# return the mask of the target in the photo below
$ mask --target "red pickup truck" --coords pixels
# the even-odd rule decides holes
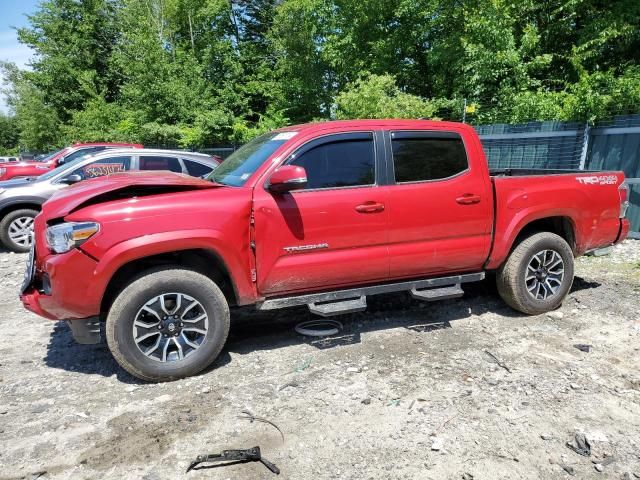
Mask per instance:
[[[117,362],[134,376],[150,381],[165,381],[195,374],[211,364],[223,348],[229,328],[230,306],[253,305],[262,310],[306,304],[313,313],[326,316],[365,309],[367,295],[404,290],[420,300],[460,297],[462,283],[483,280],[486,271],[495,271],[500,294],[511,307],[527,314],[539,314],[559,307],[572,285],[574,257],[624,240],[630,227],[625,215],[628,193],[622,172],[550,172],[505,170],[490,172],[477,133],[465,124],[411,120],[370,120],[330,122],[293,126],[262,135],[235,152],[205,180],[172,173],[145,173],[115,174],[64,188],[45,204],[35,223],[35,241],[21,296],[24,306],[45,318],[68,319],[77,341],[94,344],[100,337],[100,319],[105,317],[107,342]]]
[[[52,154],[40,161],[23,161],[0,166],[0,181],[10,180],[15,178],[36,177],[41,175],[51,170],[80,156],[99,152],[108,148],[142,148],[141,144],[110,143],[76,143]]]

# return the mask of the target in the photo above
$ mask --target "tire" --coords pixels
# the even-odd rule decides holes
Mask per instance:
[[[518,311],[526,314],[535,315],[551,311],[559,307],[568,293],[573,283],[574,271],[574,260],[573,253],[569,245],[562,237],[550,232],[542,232],[531,235],[520,242],[513,250],[504,264],[497,272],[496,281],[499,293],[502,298],[509,306]]]
[[[132,375],[140,379],[151,382],[170,381],[194,375],[211,365],[221,352],[229,332],[230,316],[228,304],[220,288],[209,278],[196,272],[178,267],[162,267],[144,272],[129,283],[116,297],[108,313],[105,327],[108,347],[119,365]],[[193,301],[200,305],[186,310]],[[206,314],[206,320],[193,320],[201,317]],[[178,294],[181,299],[178,308]]]
[[[30,209],[20,209],[8,213],[0,222],[0,242],[9,250],[18,253],[29,252],[31,245],[31,241],[23,236],[16,238],[16,234],[20,234],[20,230],[33,232],[33,219],[40,213],[36,210]]]

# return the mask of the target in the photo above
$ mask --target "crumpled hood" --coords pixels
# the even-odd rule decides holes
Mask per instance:
[[[124,198],[192,190],[222,187],[222,185],[206,180],[182,174],[167,172],[138,171],[134,172],[119,173],[83,181],[62,189],[54,194],[43,206],[43,216],[48,220],[63,217],[83,206],[91,204]]]

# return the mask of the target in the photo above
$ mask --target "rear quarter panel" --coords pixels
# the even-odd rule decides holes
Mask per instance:
[[[570,220],[575,236],[575,255],[581,255],[588,250],[613,244],[616,240],[620,229],[620,204],[618,187],[624,180],[624,172],[584,172],[586,173],[536,176],[506,177],[493,177],[496,200],[496,213],[494,246],[486,267],[490,269],[496,268],[504,262],[517,236],[527,224],[540,219],[552,217],[565,217]]]

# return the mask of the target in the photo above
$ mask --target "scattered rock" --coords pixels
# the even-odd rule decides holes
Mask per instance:
[[[575,469],[572,467],[568,465],[560,464],[560,465],[564,471],[565,471],[570,475],[575,475]]]
[[[361,403],[365,405],[370,405],[371,403],[371,398],[369,397],[364,398],[361,402]]]
[[[349,373],[359,373],[361,372],[360,368],[354,367],[348,367],[346,371]]]
[[[553,319],[560,320],[564,318],[564,314],[562,312],[558,311],[554,311],[547,313],[547,317],[551,319]]]
[[[541,439],[546,440],[546,441],[553,440],[553,436],[549,434],[542,434],[540,435]]]
[[[468,473],[464,473],[462,476],[462,480],[473,480],[474,478],[474,476],[472,474]]]
[[[594,465],[595,470],[599,472],[603,472],[604,470],[604,466],[602,464],[598,463]]]
[[[442,439],[438,437],[432,437],[433,443],[432,441],[431,450],[434,451],[439,451],[443,449],[444,447],[444,443]]]
[[[205,386],[202,390],[201,392],[204,394],[209,394],[211,391],[211,387],[207,386]]]

